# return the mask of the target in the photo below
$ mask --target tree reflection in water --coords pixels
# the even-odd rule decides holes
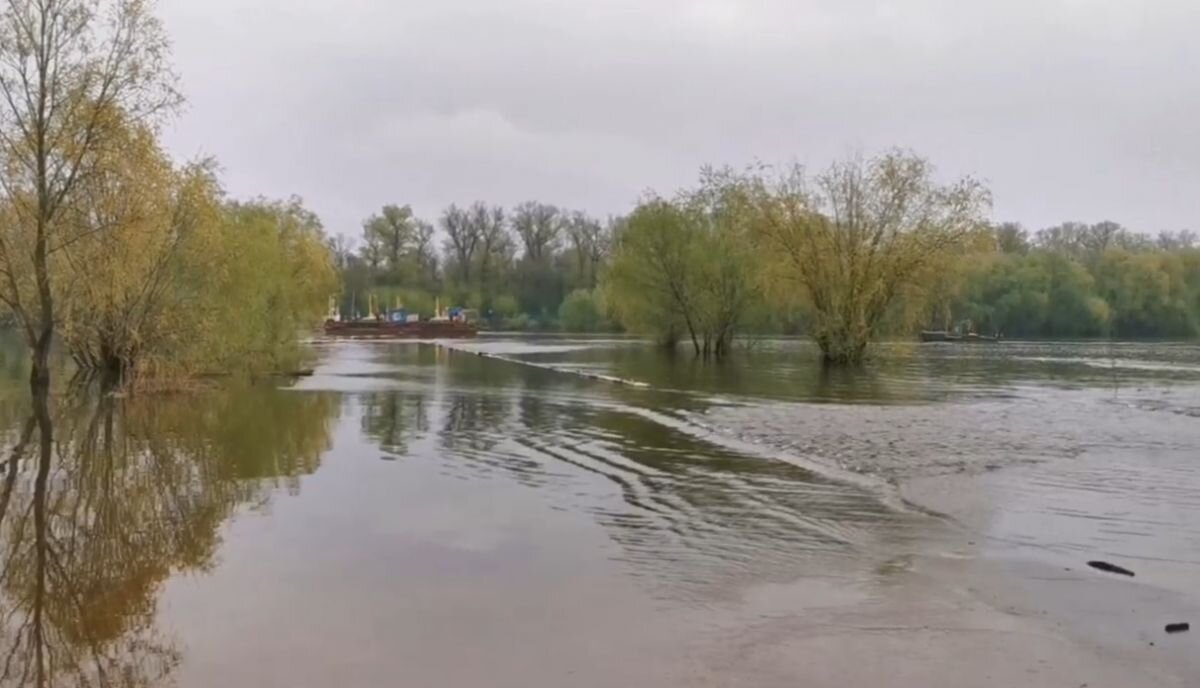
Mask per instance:
[[[332,422],[340,407],[336,397],[249,387],[173,397],[146,396],[123,399],[91,392],[55,398],[36,394],[26,420],[15,419],[12,404],[0,404],[0,416],[8,441],[0,478],[0,686],[149,686],[165,682],[182,659],[178,646],[156,626],[157,598],[165,580],[175,572],[209,570],[219,545],[221,524],[238,509],[265,504],[277,487],[297,491],[300,477],[314,471],[329,443]]]

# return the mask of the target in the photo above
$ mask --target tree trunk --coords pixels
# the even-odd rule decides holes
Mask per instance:
[[[39,461],[34,486],[34,516],[36,556],[35,560],[31,639],[35,646],[36,677],[40,686],[45,684],[46,661],[45,652],[46,641],[45,632],[46,580],[48,575],[49,553],[49,534],[47,510],[49,478],[52,458],[53,430],[48,401],[48,387],[35,387],[33,394],[34,413],[39,431]]]
[[[32,344],[32,363],[30,381],[31,389],[35,394],[40,390],[48,389],[50,381],[49,357],[53,331],[53,327],[43,326],[37,338]]]
[[[838,337],[831,340],[818,339],[818,343],[821,348],[823,361],[826,365],[853,366],[862,364],[865,360],[868,342],[861,339],[856,339],[852,341],[845,337]]]

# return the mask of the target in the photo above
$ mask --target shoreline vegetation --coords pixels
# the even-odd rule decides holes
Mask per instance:
[[[416,217],[410,206],[388,205],[364,221],[359,240],[326,231],[299,199],[236,201],[222,191],[216,160],[175,163],[161,147],[160,130],[182,103],[163,27],[143,0],[14,0],[0,15],[0,296],[6,317],[23,336],[31,354],[31,386],[48,386],[50,345],[60,341],[78,366],[124,382],[185,380],[207,372],[299,370],[299,336],[320,326],[334,293],[341,314],[369,317],[368,308],[399,308],[427,318],[446,305],[476,310],[484,329],[634,333],[705,358],[721,358],[742,335],[804,334],[815,340],[828,364],[859,364],[876,341],[930,329],[962,329],[1010,337],[1193,338],[1200,334],[1200,249],[1191,231],[1140,234],[1112,222],[1064,224],[1030,233],[1017,224],[990,222],[991,193],[972,177],[942,183],[930,162],[906,149],[846,158],[817,173],[800,168],[704,168],[696,185],[667,197],[648,192],[626,216],[601,219],[532,200],[508,209],[480,201],[446,207],[434,223]]]
[[[299,351],[297,333],[318,323],[337,284],[326,237],[317,217],[297,199],[238,201],[225,197],[212,159],[175,164],[162,148],[159,129],[183,103],[169,59],[169,41],[150,4],[141,0],[13,0],[0,13],[0,204],[0,301],[31,352],[30,384],[36,395],[50,388],[52,346],[60,344],[80,369],[127,383],[183,381],[205,371],[293,369]]]
[[[821,344],[830,363],[855,363],[867,356],[870,342],[914,339],[919,330],[967,329],[1010,339],[1129,341],[1194,341],[1200,333],[1200,245],[1193,231],[1140,234],[1113,222],[1061,224],[1032,233],[1015,223],[994,223],[984,217],[990,202],[986,189],[968,178],[940,186],[929,162],[907,151],[891,151],[870,160],[852,158],[814,176],[796,168],[777,175],[765,170],[704,170],[698,185],[669,199],[650,194],[629,215],[602,220],[532,201],[511,212],[478,201],[465,210],[451,204],[437,222],[447,236],[441,253],[436,249],[434,224],[416,218],[409,206],[388,206],[365,221],[359,242],[338,235],[332,245],[342,286],[340,312],[362,314],[367,302],[405,307],[412,314],[431,315],[436,303],[465,305],[479,312],[482,329],[500,332],[626,333],[654,338],[669,348],[687,347],[700,356],[721,357],[736,338],[803,335]]]

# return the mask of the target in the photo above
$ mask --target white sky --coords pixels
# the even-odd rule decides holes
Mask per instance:
[[[532,198],[602,215],[627,211],[646,188],[668,193],[695,181],[700,165],[798,161],[817,168],[851,152],[903,145],[930,157],[946,177],[970,173],[987,181],[995,196],[995,217],[1037,228],[1062,221],[1112,219],[1144,232],[1200,226],[1200,0],[345,0],[160,0],[159,12],[172,39],[188,107],[167,129],[167,143],[177,156],[215,155],[223,165],[225,186],[235,195],[303,196],[331,230],[358,235],[361,220],[385,203],[408,203],[431,221],[445,204],[481,199],[507,206]]]

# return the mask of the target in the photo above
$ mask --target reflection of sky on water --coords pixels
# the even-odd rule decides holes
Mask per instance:
[[[77,666],[135,667],[144,685],[178,674],[186,686],[279,679],[253,668],[274,657],[300,680],[379,680],[370,671],[402,654],[419,663],[453,638],[486,646],[504,635],[488,625],[509,615],[531,644],[550,646],[573,632],[628,637],[611,645],[614,657],[650,646],[672,617],[734,604],[750,591],[803,578],[832,578],[867,591],[904,568],[905,556],[962,539],[954,523],[896,506],[890,481],[966,476],[986,500],[967,524],[986,536],[992,553],[1027,552],[1057,562],[1097,554],[1131,559],[1165,585],[1181,590],[1200,550],[1197,454],[1200,430],[1187,420],[1200,403],[1191,369],[1200,363],[1195,347],[1005,344],[999,347],[889,347],[864,371],[823,371],[802,342],[765,342],[719,366],[666,356],[632,340],[524,340],[469,343],[491,353],[648,382],[641,390],[415,343],[349,343],[322,346],[318,373],[282,391],[266,386],[211,390],[198,395],[122,399],[60,396],[53,409],[57,440],[48,479],[39,490],[36,441],[22,445],[29,409],[19,394],[0,396],[0,417],[7,442],[0,538],[9,560],[0,592],[9,620],[0,630],[8,648],[29,647],[30,600],[40,599],[59,670],[47,685],[79,685]],[[35,659],[24,657],[0,685],[26,683]],[[54,550],[58,568],[33,576],[39,553]],[[1118,364],[1101,369],[1102,351]],[[639,632],[620,633],[632,619]]]

